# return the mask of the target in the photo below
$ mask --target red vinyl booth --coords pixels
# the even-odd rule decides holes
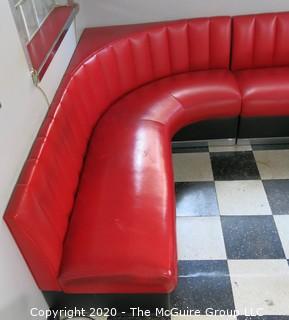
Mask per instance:
[[[289,13],[280,13],[278,14],[266,14],[235,17],[233,20],[233,34],[232,69],[237,78],[242,96],[242,110],[240,119],[239,138],[251,138],[283,136],[289,136],[289,46],[288,38],[289,26]]]
[[[138,25],[94,28],[85,30],[71,63],[40,130],[14,191],[5,214],[5,219],[40,289],[47,294],[56,293],[85,295],[90,294],[166,294],[174,290],[177,283],[177,262],[175,220],[175,203],[171,151],[171,138],[182,128],[193,123],[223,119],[238,119],[241,115],[241,129],[245,120],[250,118],[287,115],[289,111],[289,75],[287,66],[289,61],[289,44],[284,40],[289,27],[289,14],[267,14],[258,16],[235,17],[217,17]]]

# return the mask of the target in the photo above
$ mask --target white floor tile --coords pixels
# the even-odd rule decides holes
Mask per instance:
[[[254,153],[258,168],[262,179],[289,179],[289,150],[274,150],[270,151],[266,150],[267,151],[254,151]]]
[[[285,254],[286,258],[289,259],[289,215],[275,215],[274,217],[277,228]]]
[[[210,146],[210,143],[209,146],[209,151],[212,152],[235,152],[252,151],[252,149],[251,145],[242,145],[224,146]]]
[[[261,311],[263,315],[289,315],[289,268],[286,260],[229,260],[229,266],[230,274],[236,309],[242,313],[251,309],[257,311],[257,310]]]
[[[178,254],[178,260],[209,260],[211,259],[218,260],[226,259],[226,254],[220,218],[221,217],[177,217],[177,232]]]
[[[173,155],[175,182],[200,181],[213,181],[213,175],[212,170],[209,153],[177,153]]]
[[[262,182],[257,180],[244,180],[240,181],[215,181],[218,202],[221,215],[268,215],[272,214],[270,207]]]

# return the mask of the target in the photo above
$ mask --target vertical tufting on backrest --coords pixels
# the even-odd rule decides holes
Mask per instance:
[[[126,70],[131,80],[131,85],[134,76],[136,77],[135,82],[130,89],[156,79],[179,73],[198,70],[219,69],[229,68],[230,62],[231,32],[231,17],[215,17],[213,18],[202,18],[183,21],[171,22],[166,25],[153,27],[146,31],[131,35],[128,39],[117,41],[112,45],[118,60],[122,59],[118,56],[129,57],[124,61],[132,61],[124,66],[120,63],[122,67],[122,71]]]
[[[112,103],[124,94],[137,87],[160,78],[179,73],[200,70],[228,68],[230,53],[230,17],[208,18],[164,23],[153,27],[149,26],[142,31],[132,33],[112,42],[108,41],[106,45],[99,48],[72,71],[69,70],[46,117],[33,146],[14,191],[5,214],[5,219],[39,287],[43,290],[61,290],[57,280],[62,257],[62,248],[75,198],[87,147],[92,131],[103,113]]]
[[[230,62],[231,32],[231,19],[227,17],[217,17],[215,18],[205,18],[195,19],[189,22],[189,32],[190,54],[190,60],[191,70],[220,69],[225,68],[229,68]]]
[[[170,26],[169,25],[167,29],[168,37],[168,41],[170,49],[170,61],[171,65],[172,73],[181,73],[190,70],[189,46],[188,29],[188,23],[180,23]]]
[[[226,18],[221,17],[217,18],[210,18],[210,30],[209,34],[210,48],[209,52],[210,54],[210,60],[209,69],[217,69],[228,68],[230,67],[231,51],[231,18]]]
[[[96,118],[91,117],[91,121],[92,121],[94,125],[99,116],[111,102],[112,98],[109,89],[109,80],[104,77],[103,69],[100,60],[96,57],[98,56],[94,56],[84,63],[85,73],[84,73],[88,78],[82,78],[83,83],[82,94],[86,95],[91,91],[93,99],[90,103],[90,107],[92,114],[97,114]]]
[[[120,96],[123,92],[120,81],[120,76],[117,59],[116,60],[116,55],[114,51],[111,46],[108,46],[108,47],[104,49],[100,52],[98,54],[98,59],[99,59],[104,78],[108,88],[108,90],[110,97],[110,101],[113,101],[115,98]]]
[[[140,61],[134,61],[134,56],[130,39],[124,39],[117,42],[112,48],[117,61],[119,78],[121,87],[123,92],[129,91],[134,86],[137,81],[137,76],[136,71],[134,65],[140,63]],[[142,57],[142,60],[148,60],[148,57]],[[129,61],[132,63],[124,63],[124,61]],[[139,74],[140,83],[142,78]],[[141,52],[144,54],[146,52]]]
[[[130,64],[132,69],[134,69],[135,77],[135,82],[132,87],[137,86],[150,81],[154,78],[154,73],[153,69],[152,58],[150,48],[149,39],[146,33],[135,35],[129,37],[129,42],[130,46],[129,47],[131,51],[132,59]]]
[[[168,31],[167,27],[164,27],[148,32],[149,40],[149,47],[151,52],[151,56],[154,73],[154,78],[159,78],[167,76],[172,73],[170,51],[170,45],[169,40]]]
[[[232,64],[232,70],[238,70],[252,68],[285,66],[289,64],[289,44],[288,40],[289,26],[289,13],[275,13],[270,14],[264,14],[233,17],[233,41]]]

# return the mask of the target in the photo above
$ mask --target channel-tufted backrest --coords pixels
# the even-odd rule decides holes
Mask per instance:
[[[228,16],[180,21],[145,27],[143,31],[134,32],[134,26],[131,27],[131,34],[106,44],[98,49],[73,70],[69,69],[60,87],[41,128],[24,167],[5,214],[5,219],[40,289],[45,290],[61,290],[57,278],[61,264],[63,243],[69,223],[71,213],[87,148],[92,131],[103,113],[115,100],[133,89],[156,79],[179,73],[198,70],[228,68],[230,56],[231,21]]]
[[[232,61],[232,70],[238,70],[265,67],[289,66],[289,43],[288,39],[289,29],[289,13],[270,13],[268,14],[251,15],[243,16],[238,16],[233,18],[233,38]]]
[[[98,103],[103,100],[105,104],[110,104],[122,95],[142,85],[157,79],[184,72],[214,69],[229,69],[230,61],[231,31],[231,19],[227,17],[216,17],[214,18],[202,18],[168,23],[160,26],[147,26],[143,32],[133,32],[134,26],[132,26],[131,34],[108,44],[91,55],[77,72],[79,85],[90,84],[90,88],[98,91],[94,101]]]

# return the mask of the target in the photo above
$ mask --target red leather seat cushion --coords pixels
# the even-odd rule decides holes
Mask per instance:
[[[234,75],[229,70],[210,70],[204,71],[194,72],[168,77],[158,81],[155,81],[134,91],[118,101],[115,105],[115,111],[118,121],[128,122],[129,121],[137,121],[141,119],[156,121],[167,126],[170,132],[174,133],[179,129],[187,124],[212,118],[225,117],[238,117],[241,109],[241,98],[237,82]]]
[[[169,292],[175,288],[177,276],[175,230],[175,204],[171,154],[170,137],[177,128],[187,121],[219,116],[237,116],[240,111],[240,96],[234,76],[226,70],[190,73],[171,77],[152,83],[132,92],[113,105],[99,122],[91,140],[68,233],[64,247],[64,254],[60,278],[61,286],[65,292],[96,293],[120,293]]]
[[[289,115],[289,68],[282,67],[284,68],[272,68],[249,70],[241,71],[236,73],[243,99],[241,116],[248,117],[277,116]]]
[[[175,233],[175,219],[174,190],[172,168],[168,139],[164,134],[163,126],[152,121],[139,121],[134,124],[130,122],[126,127],[99,125],[93,137],[83,173],[80,189],[68,234],[64,252],[64,258],[60,277],[60,281],[65,292],[95,293],[123,293],[168,292],[174,289],[177,277]]]

